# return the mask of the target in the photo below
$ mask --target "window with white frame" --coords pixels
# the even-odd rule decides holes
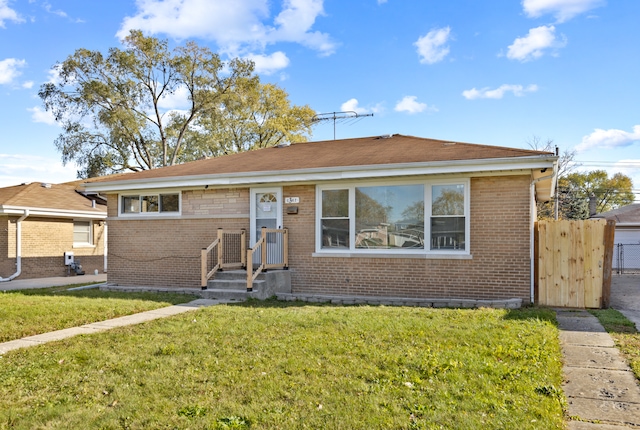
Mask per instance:
[[[74,245],[82,245],[86,246],[89,245],[93,245],[93,236],[92,221],[73,221],[73,241]]]
[[[465,179],[460,181],[411,183],[392,185],[384,185],[372,184],[336,186],[319,186],[317,193],[319,211],[318,216],[318,251],[382,252],[406,252],[410,253],[423,252],[468,252],[469,190],[469,182]]]
[[[120,214],[144,214],[146,215],[170,213],[178,213],[180,210],[180,197],[179,193],[160,193],[158,194],[147,194],[125,195],[120,195]]]

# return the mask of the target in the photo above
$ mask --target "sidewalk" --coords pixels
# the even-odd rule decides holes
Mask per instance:
[[[568,424],[569,430],[608,430],[640,427],[640,388],[633,373],[616,348],[613,339],[604,329],[596,317],[584,310],[557,309],[556,313],[560,331],[560,341],[564,359],[563,371],[565,378],[563,386],[568,405],[568,414],[572,419]]]
[[[104,331],[119,327],[137,324],[148,321],[180,314],[208,306],[231,302],[227,301],[203,299],[198,299],[187,303],[161,308],[144,312],[80,326],[27,337],[3,343],[0,343],[0,355],[4,354],[9,351],[21,348],[33,346],[63,339],[83,334],[90,334]]]
[[[96,283],[103,283],[107,281],[107,274],[103,273],[104,274],[92,275],[76,275],[65,277],[60,277],[40,278],[8,281],[4,282],[0,282],[0,292],[5,291],[32,289],[44,288],[77,284]]]

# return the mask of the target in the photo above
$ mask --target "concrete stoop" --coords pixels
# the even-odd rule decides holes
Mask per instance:
[[[483,307],[513,309],[519,309],[522,305],[522,299],[484,300],[445,298],[441,299],[435,298],[431,299],[417,298],[387,297],[357,296],[324,295],[320,294],[288,293],[276,293],[277,300],[287,301],[300,301],[320,303],[327,303],[347,305],[359,305],[363,304],[370,305],[405,306],[444,308],[479,308]]]
[[[247,292],[247,273],[243,270],[232,270],[230,271],[221,271],[216,273],[213,279],[209,281],[206,289],[200,291],[200,296],[209,299],[222,299],[245,300],[251,298],[262,300],[275,296],[279,293],[291,293],[291,273],[287,270],[270,270],[266,272],[260,273],[253,283],[251,292]]]

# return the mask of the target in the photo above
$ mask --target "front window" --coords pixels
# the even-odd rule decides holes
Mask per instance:
[[[355,187],[355,218],[356,228],[355,249],[419,248],[424,248],[424,185],[405,185],[401,186],[389,186]]]
[[[322,248],[337,248],[348,249],[350,245],[349,212],[349,189],[336,189],[334,190],[323,190],[321,193],[321,205],[322,209],[321,218]]]
[[[465,223],[464,184],[455,184],[453,185],[436,185],[432,186],[431,199],[431,250],[446,250],[465,249]]]
[[[453,252],[468,250],[468,179],[459,182],[449,183],[416,183],[393,185],[350,186],[338,187],[318,187],[318,205],[320,209],[318,219],[320,250],[336,251],[371,252]]]
[[[180,211],[180,198],[178,193],[161,193],[159,194],[151,194],[127,195],[121,196],[121,207],[120,212],[123,214],[160,214]]]

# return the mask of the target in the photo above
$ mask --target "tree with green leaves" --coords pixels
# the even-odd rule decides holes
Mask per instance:
[[[254,64],[249,60],[235,59],[225,62],[208,49],[189,42],[170,51],[167,41],[145,36],[134,29],[123,41],[124,49],[110,48],[107,55],[86,49],[79,49],[64,61],[55,65],[59,80],[42,85],[38,94],[63,130],[55,142],[64,163],[74,161],[80,166],[79,177],[88,177],[117,172],[146,170],[229,153],[308,140],[315,112],[307,106],[291,106],[285,91],[272,84],[262,84],[254,72]],[[179,105],[171,105],[176,98],[184,102]]]
[[[623,206],[634,203],[633,184],[631,178],[621,173],[616,173],[610,177],[605,170],[595,170],[583,173],[578,172],[569,174],[559,180],[558,186],[561,191],[566,189],[567,195],[567,200],[573,199],[583,202],[582,205],[586,204],[588,208],[588,203],[591,196],[595,197],[596,209],[596,213],[602,213]],[[589,214],[587,210],[586,216],[582,210],[577,217],[570,213],[566,214],[566,219],[583,219],[588,218]]]

